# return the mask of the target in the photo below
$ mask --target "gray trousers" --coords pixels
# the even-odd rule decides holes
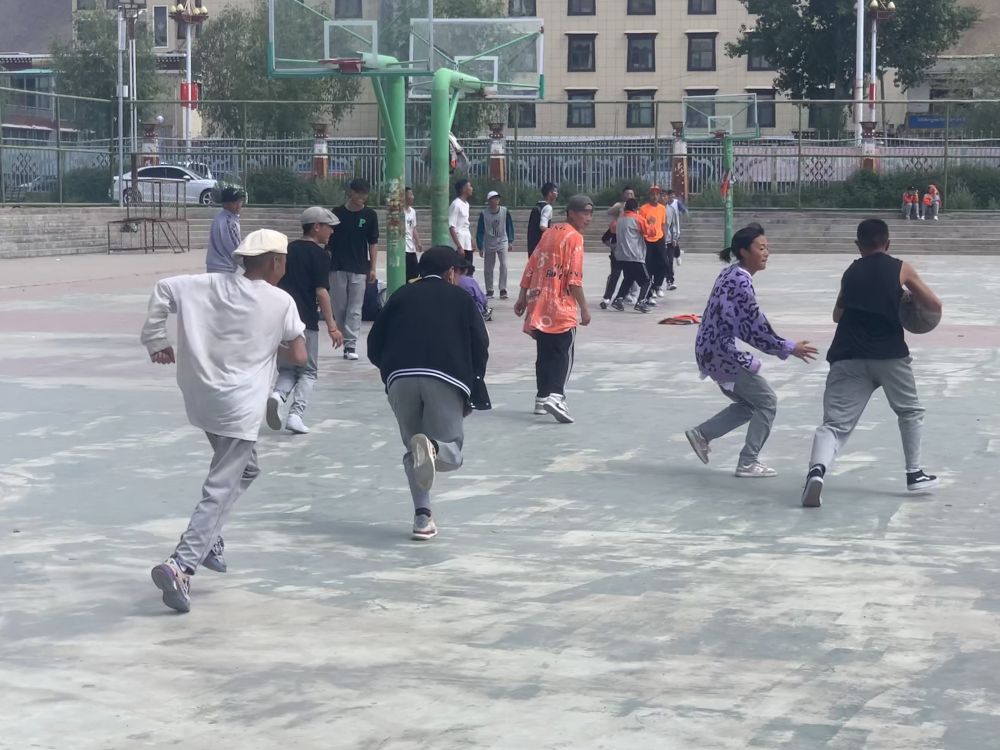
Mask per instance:
[[[202,489],[202,497],[190,519],[188,528],[183,534],[173,555],[183,567],[196,570],[215,542],[219,538],[232,506],[259,474],[255,442],[205,433],[214,451],[210,468]]]
[[[417,434],[423,434],[437,443],[438,449],[435,465],[437,470],[444,472],[457,470],[463,463],[462,449],[464,438],[463,426],[465,402],[465,395],[454,386],[438,378],[422,376],[396,378],[388,389],[388,400],[397,420],[402,440],[407,449],[402,461],[415,509],[430,508],[430,495],[415,484],[413,470],[413,458],[409,450],[410,439]]]
[[[336,323],[343,333],[345,349],[356,349],[357,341],[360,333],[362,309],[367,280],[366,274],[359,274],[342,271],[334,271],[329,275],[332,310]]]
[[[499,290],[507,291],[508,273],[508,254],[507,247],[504,245],[503,249],[493,250],[488,249],[484,251],[484,268],[485,286],[487,292],[492,292],[494,288],[493,283],[496,262],[499,258]]]
[[[705,439],[710,442],[749,422],[745,443],[738,460],[742,466],[756,461],[770,433],[776,413],[777,398],[772,388],[761,375],[741,368],[731,392],[720,385],[720,389],[733,403],[697,427]]]
[[[279,366],[278,377],[275,387],[285,401],[294,390],[293,400],[289,410],[289,414],[303,415],[307,406],[314,386],[318,376],[318,357],[319,331],[306,329],[304,333],[307,355],[307,363],[303,366]]]
[[[837,361],[831,364],[827,379],[823,402],[824,410],[823,423],[815,432],[810,461],[810,466],[821,464],[828,469],[849,438],[875,390],[881,387],[890,406],[897,416],[907,472],[921,469],[921,439],[924,410],[919,401],[911,367],[911,357],[897,359],[879,360],[866,359]]]

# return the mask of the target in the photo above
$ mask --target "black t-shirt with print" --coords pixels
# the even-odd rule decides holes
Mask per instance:
[[[329,290],[329,275],[330,259],[325,249],[311,240],[299,239],[289,243],[285,274],[277,286],[289,294],[295,302],[301,319],[307,329],[318,330],[319,316],[316,298],[316,289],[321,287]]]
[[[335,229],[327,247],[331,255],[330,271],[343,271],[359,274],[368,274],[370,269],[369,245],[377,244],[379,237],[378,217],[375,211],[367,206],[358,211],[351,211],[344,205],[332,210],[341,222]]]

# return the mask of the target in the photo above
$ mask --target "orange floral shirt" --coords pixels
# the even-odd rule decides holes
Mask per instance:
[[[535,331],[546,333],[563,333],[578,327],[578,308],[576,300],[569,292],[571,286],[583,286],[584,237],[567,222],[550,227],[545,231],[539,244],[533,252],[523,273],[520,286],[527,291],[527,307],[525,317],[524,331],[530,335]]]

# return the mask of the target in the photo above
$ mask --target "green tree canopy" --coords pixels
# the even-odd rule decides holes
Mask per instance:
[[[350,105],[335,105],[331,102],[353,101],[359,92],[361,81],[353,78],[321,77],[284,78],[269,76],[267,69],[268,13],[266,0],[255,0],[249,8],[230,5],[206,22],[194,46],[194,68],[202,83],[201,96],[206,101],[200,108],[209,134],[230,137],[290,137],[311,134],[311,122],[321,121],[335,124],[349,112]],[[283,23],[303,24],[302,39],[316,38],[316,29],[305,24],[316,22],[300,16],[277,20]],[[329,3],[311,2],[320,13],[329,12]],[[229,103],[225,100],[255,100],[246,106]],[[303,104],[284,104],[293,101],[307,102]]]
[[[740,39],[725,46],[730,58],[763,53],[777,69],[775,87],[794,98],[852,99],[855,62],[855,0],[741,0],[749,12],[758,16],[754,26],[742,26]],[[907,88],[919,83],[940,54],[957,43],[962,33],[973,25],[980,15],[977,9],[962,6],[955,0],[898,0],[897,14],[891,21],[880,22],[877,60],[881,71],[894,70],[896,84]]]

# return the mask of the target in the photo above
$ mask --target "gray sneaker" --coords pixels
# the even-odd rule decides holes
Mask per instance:
[[[767,478],[777,476],[777,471],[757,461],[748,464],[738,464],[734,476],[740,478]]]
[[[548,413],[545,407],[545,398],[535,398],[533,415],[544,415]]]
[[[685,435],[694,451],[703,464],[708,464],[710,450],[709,443],[700,432],[697,428],[685,431]]]
[[[214,572],[223,573],[227,573],[227,564],[224,557],[224,540],[220,537],[212,547],[202,562],[202,567],[206,568]]]
[[[190,576],[183,572],[180,566],[174,558],[168,558],[165,562],[154,567],[151,571],[151,576],[154,583],[163,593],[162,600],[165,605],[179,612],[185,613],[190,611]]]
[[[802,507],[813,508],[821,507],[822,503],[821,495],[824,483],[824,477],[818,473],[808,475],[801,499]]]
[[[565,397],[557,394],[554,394],[544,401],[543,405],[546,411],[550,414],[559,422],[564,424],[573,423],[574,420],[569,413],[565,401]]]
[[[438,531],[435,523],[431,516],[424,514],[415,514],[411,537],[415,541],[425,541],[430,539],[437,535]]]
[[[425,491],[430,490],[434,482],[436,471],[435,461],[436,453],[433,443],[426,435],[418,433],[411,438],[409,446],[412,459],[414,478],[418,487]]]
[[[273,430],[280,430],[282,427],[282,422],[280,414],[280,408],[283,403],[283,399],[281,395],[278,391],[273,391],[270,395],[267,400],[266,417],[266,421],[269,427]]]

